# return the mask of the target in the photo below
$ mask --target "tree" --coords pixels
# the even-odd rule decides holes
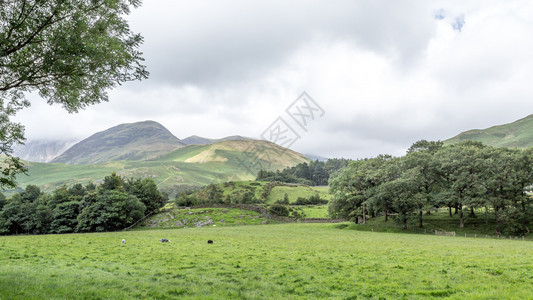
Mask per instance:
[[[419,207],[419,203],[421,200],[420,190],[418,186],[419,180],[416,178],[420,175],[413,169],[406,172],[400,178],[385,182],[380,185],[376,188],[377,194],[381,194],[385,198],[390,199],[390,207],[399,214],[394,218],[401,224],[403,229],[407,229],[407,222],[411,213]]]
[[[53,220],[51,223],[51,233],[69,233],[74,232],[78,223],[77,217],[79,213],[80,203],[79,201],[70,201],[58,204],[53,211]]]
[[[3,207],[4,207],[7,202],[7,200],[5,196],[5,195],[0,192],[0,211],[1,211]]]
[[[198,198],[204,202],[204,203],[217,204],[223,203],[223,192],[218,186],[214,184],[211,184],[201,189],[198,193]]]
[[[128,180],[125,183],[125,188],[128,193],[133,195],[137,197],[146,207],[146,212],[151,213],[156,211],[164,206],[166,200],[162,193],[158,190],[156,185],[153,179],[149,178],[144,179]]]
[[[476,158],[477,154],[485,147],[481,142],[466,141],[464,142],[445,147],[436,153],[435,156],[440,162],[440,173],[445,182],[445,188],[444,192],[446,197],[450,197],[450,201],[455,201],[459,211],[460,227],[464,228],[464,216],[463,207],[466,205],[471,207],[474,202],[482,193],[480,176],[482,168],[480,160]]]
[[[378,157],[366,160],[354,161],[350,162],[347,167],[341,170],[330,182],[330,192],[336,194],[329,208],[330,215],[334,217],[340,217],[354,220],[357,224],[361,216],[363,224],[366,222],[366,217],[369,206],[372,206],[372,200],[377,200],[373,197],[376,187],[383,183],[398,177],[396,159],[389,155],[379,155]],[[383,204],[379,206],[385,213],[387,218],[389,209],[388,204]],[[374,204],[373,208],[379,207]]]
[[[124,228],[143,218],[146,207],[134,196],[118,190],[101,190],[97,195],[89,194],[85,197],[91,197],[87,202],[88,203],[79,214],[77,218],[78,221],[77,230],[83,232],[92,232],[111,231]]]
[[[418,203],[418,213],[419,227],[423,227],[423,210],[438,206],[435,202],[433,197],[439,187],[441,182],[441,178],[438,170],[440,169],[439,162],[434,158],[434,154],[442,148],[442,142],[435,142],[422,140],[415,143],[410,147],[404,160],[404,168],[408,170],[413,170],[416,172],[411,174],[413,180],[417,180],[420,196]]]
[[[434,141],[420,140],[416,142],[408,149],[407,153],[424,152],[422,153],[434,154],[443,147],[443,142],[439,141]]]
[[[132,33],[124,16],[130,13],[130,6],[135,8],[141,5],[141,0],[1,0],[0,5],[0,154],[5,155],[4,163],[0,168],[0,186],[14,186],[16,174],[23,172],[25,168],[18,159],[12,156],[14,144],[22,144],[24,140],[24,126],[9,120],[18,111],[31,105],[25,97],[27,93],[36,92],[49,103],[62,105],[68,112],[76,112],[88,106],[108,100],[107,90],[128,81],[145,79],[148,75],[138,48],[142,42],[142,36]]]
[[[114,171],[110,176],[106,176],[104,179],[103,183],[101,184],[100,189],[104,190],[109,191],[113,190],[124,191],[124,179],[116,174]]]

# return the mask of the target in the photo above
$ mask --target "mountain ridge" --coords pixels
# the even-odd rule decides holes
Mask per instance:
[[[51,161],[53,163],[80,164],[91,164],[122,160],[144,160],[153,159],[161,155],[165,154],[185,145],[181,140],[176,137],[162,125],[154,121],[149,120],[138,122],[121,124],[96,133],[76,144]]]
[[[521,148],[525,148],[533,146],[533,114],[532,114],[518,120],[505,124],[492,126],[484,129],[474,129],[465,131],[451,138],[443,141],[446,144],[452,144],[467,140],[479,141],[487,145],[498,147]]]
[[[311,161],[306,156],[268,141],[251,139],[235,136],[214,140],[209,139],[209,144],[188,145],[173,135],[162,125],[152,120],[118,125],[94,134],[73,146],[49,163],[25,162],[29,176],[21,175],[16,178],[21,186],[34,184],[48,191],[65,184],[70,185],[78,183],[101,182],[104,177],[114,172],[121,176],[132,178],[153,178],[160,189],[174,196],[182,186],[198,186],[229,181],[254,179],[261,168],[272,171]]]
[[[181,141],[187,145],[199,145],[217,143],[215,142],[230,140],[254,140],[254,139],[238,135],[234,135],[221,138],[217,139],[205,138],[197,135],[193,135],[188,137],[181,140]]]

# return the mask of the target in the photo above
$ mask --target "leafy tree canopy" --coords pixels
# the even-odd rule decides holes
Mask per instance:
[[[36,92],[50,104],[59,103],[69,112],[76,112],[88,106],[108,100],[107,90],[125,82],[147,78],[148,74],[145,68],[139,47],[142,42],[141,35],[132,33],[124,17],[130,12],[130,8],[140,6],[141,0],[0,0],[0,154],[7,157],[0,166],[0,186],[15,186],[15,175],[24,171],[24,167],[18,159],[12,156],[12,145],[24,143],[24,127],[20,124],[11,122],[10,118],[18,111],[30,105],[24,94]]]

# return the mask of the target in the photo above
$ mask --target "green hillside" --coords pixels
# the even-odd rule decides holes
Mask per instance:
[[[274,184],[265,200],[265,204],[272,204],[278,200],[283,200],[285,192],[288,196],[290,203],[294,203],[299,197],[308,198],[318,193],[321,199],[330,200],[334,196],[328,193],[329,188],[326,186],[321,186],[319,187],[315,186],[301,185],[281,183],[277,184],[273,183]],[[230,181],[218,184],[217,186],[222,190],[223,196],[238,194],[244,192],[253,192],[256,199],[261,199],[265,186],[270,182],[264,181],[247,180],[243,181]]]
[[[63,184],[98,182],[113,172],[125,177],[144,178],[148,177],[153,178],[160,188],[173,194],[179,185],[200,186],[212,183],[220,183],[228,181],[250,180],[255,178],[257,173],[261,167],[274,170],[308,161],[306,157],[293,151],[265,141],[226,141],[208,145],[192,145],[180,148],[168,154],[154,160],[138,161],[117,161],[98,164],[82,164],[76,165],[53,163],[39,163],[27,162],[29,176],[23,175],[18,176],[19,185],[23,187],[29,184],[40,186],[46,191],[50,191]],[[272,153],[278,153],[275,157]]]
[[[153,121],[146,121],[127,124],[122,124],[97,133],[82,141],[73,146],[52,161],[54,163],[81,164],[96,164],[122,160],[135,161],[153,159],[185,145],[176,137],[160,124]]]
[[[273,203],[278,200],[282,200],[285,194],[287,194],[290,203],[295,202],[299,197],[304,198],[308,198],[318,193],[321,199],[330,200],[334,197],[328,193],[328,187],[322,187],[302,185],[284,185],[282,186],[277,186],[273,188],[270,194],[267,198],[267,203]]]
[[[157,159],[163,161],[194,163],[220,162],[240,168],[249,168],[255,176],[261,168],[265,169],[274,170],[285,168],[287,166],[293,166],[299,163],[308,162],[308,158],[301,154],[268,141],[256,140],[228,140],[206,145],[190,145],[176,150]]]
[[[533,115],[529,115],[529,116],[511,123],[502,125],[495,126],[485,129],[470,130],[462,133],[454,137],[444,141],[445,144],[451,144],[467,140],[479,141],[487,145],[498,147],[525,148],[533,146]]]

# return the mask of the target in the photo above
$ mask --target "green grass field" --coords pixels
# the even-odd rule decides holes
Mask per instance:
[[[365,232],[341,229],[343,224],[278,224],[274,225],[213,227],[86,234],[0,237],[0,299],[47,299],[54,298],[117,299],[131,298],[178,299],[220,299],[225,298],[272,299],[418,299],[430,297],[452,299],[529,299],[533,293],[533,244],[529,241],[519,241]],[[167,244],[159,243],[161,237],[172,241]],[[206,243],[207,239],[215,240],[213,246]],[[128,241],[124,246],[119,241],[124,238]]]
[[[284,186],[277,186],[273,188],[270,194],[267,198],[267,203],[273,203],[278,200],[283,200],[284,196],[286,192],[289,198],[289,202],[294,202],[299,198],[297,197],[307,198],[316,194],[317,193],[319,194],[321,199],[331,200],[334,195],[328,194],[328,187],[303,186],[301,185],[288,185]]]
[[[327,205],[307,205],[303,206],[294,206],[292,207],[297,207],[301,209],[305,215],[305,218],[329,218],[328,207]]]

